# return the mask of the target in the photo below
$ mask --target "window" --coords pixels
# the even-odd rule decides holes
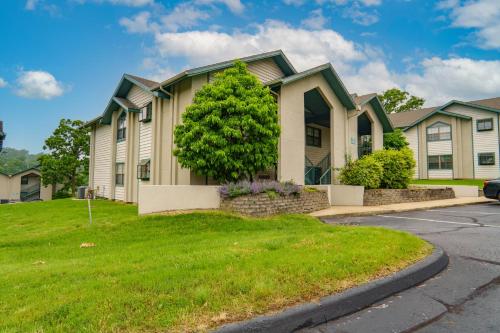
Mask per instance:
[[[115,170],[115,185],[118,186],[123,186],[124,184],[124,170],[125,164],[123,163],[116,163]]]
[[[451,140],[451,129],[450,125],[443,123],[439,122],[427,128],[427,141],[429,142],[438,141]]]
[[[313,127],[306,126],[306,145],[311,146],[317,147],[321,147],[321,130],[317,128]]]
[[[495,165],[495,153],[478,153],[478,161],[479,165]]]
[[[27,185],[29,183],[29,179],[28,176],[22,176],[21,179],[21,184],[23,185]]]
[[[152,103],[149,103],[148,105],[142,108],[141,108],[139,116],[139,121],[143,122],[147,122],[151,121],[152,117]]]
[[[372,153],[372,136],[370,135],[362,135],[359,137],[358,146],[358,158],[360,158],[366,155],[368,155]]]
[[[142,160],[137,167],[137,178],[143,180],[149,180],[150,178],[150,160],[148,159],[144,160]]]
[[[118,119],[117,128],[117,142],[124,141],[126,138],[126,113],[124,112],[122,112],[119,117]]]
[[[477,131],[489,131],[493,130],[493,118],[488,118],[490,119],[478,119],[476,123],[477,127]]]
[[[435,155],[431,156],[428,156],[428,169],[431,170],[449,170],[453,168],[453,160],[452,155]]]

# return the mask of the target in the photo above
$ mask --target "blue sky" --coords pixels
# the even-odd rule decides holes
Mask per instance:
[[[360,93],[379,92],[392,87],[398,87],[425,98],[427,105],[441,104],[451,99],[468,100],[500,96],[500,0],[454,0],[434,1],[400,0],[281,0],[275,1],[215,0],[165,1],[159,0],[3,0],[0,5],[0,120],[4,121],[7,134],[6,146],[27,149],[33,153],[42,151],[43,141],[53,130],[61,118],[90,120],[102,112],[123,73],[135,74],[162,81],[183,69],[281,48],[300,71],[330,61],[350,91]]]

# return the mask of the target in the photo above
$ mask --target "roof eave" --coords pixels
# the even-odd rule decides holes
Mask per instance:
[[[375,95],[375,96],[363,103],[361,104],[363,105],[367,103],[371,103],[370,104],[373,108],[382,125],[383,131],[385,133],[392,132],[394,131],[394,127],[386,112],[384,107],[377,95]]]

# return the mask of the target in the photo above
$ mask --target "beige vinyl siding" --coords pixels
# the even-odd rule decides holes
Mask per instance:
[[[247,69],[253,74],[263,83],[264,83],[280,78],[284,77],[284,74],[277,64],[276,64],[274,60],[270,59],[261,60],[249,63]],[[209,72],[209,82],[212,82],[216,73],[221,72],[219,71]]]
[[[449,169],[451,170],[428,170],[428,175],[429,179],[452,179],[453,177],[453,170]]]
[[[310,159],[313,164],[316,165],[324,159],[330,152],[330,129],[326,127],[321,126],[314,124],[309,124],[306,126],[310,127],[319,128],[321,131],[321,147],[308,146],[307,143],[305,147],[305,152],[306,156]]]
[[[112,151],[114,142],[112,139],[112,128],[108,125],[96,127],[95,136],[95,149],[94,172],[94,178],[92,186],[98,196],[111,199],[111,186],[115,184],[112,183]]]
[[[270,59],[266,59],[264,60],[258,61],[248,64],[248,70],[253,74],[259,78],[261,82],[265,83],[279,78],[283,78],[284,74],[274,60]]]
[[[145,91],[137,86],[133,85],[129,92],[126,98],[139,107],[141,107],[145,106],[150,102],[152,101],[152,96],[149,92]]]
[[[406,137],[409,144],[409,146],[413,153],[413,156],[416,162],[415,172],[414,174],[414,178],[419,178],[419,168],[418,153],[419,149],[418,130],[417,126],[414,126],[414,127],[405,132],[404,133]]]
[[[127,156],[126,155],[126,148],[127,144],[125,143],[128,141],[122,141],[117,143],[116,148],[116,159],[115,164],[118,163],[126,163]],[[125,186],[127,186],[127,184],[125,180],[125,182],[123,186],[115,186],[115,198],[113,199],[124,201],[125,199]],[[125,175],[124,179],[127,180]],[[123,169],[126,170],[126,168]],[[127,135],[129,134],[128,132]]]
[[[147,159],[151,158],[151,145],[152,139],[151,122],[147,122],[147,123],[140,122],[139,125],[140,134],[139,155],[139,160]]]
[[[445,110],[469,116],[473,118],[472,122],[473,140],[473,155],[475,174],[475,178],[482,179],[500,177],[499,154],[499,143],[498,124],[497,119],[498,115],[496,113],[458,105],[453,105]],[[495,165],[489,166],[480,166],[478,162],[478,153],[490,153],[495,152]],[[486,119],[489,118],[493,118],[493,130],[478,132],[476,121],[479,119]]]

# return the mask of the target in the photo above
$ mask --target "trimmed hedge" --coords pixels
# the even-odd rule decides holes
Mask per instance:
[[[354,185],[363,186],[367,189],[375,189],[380,188],[383,171],[383,166],[381,162],[376,159],[371,155],[367,155],[362,158],[355,161],[349,160],[346,165],[340,171],[339,178],[342,183],[346,185]]]
[[[407,189],[414,174],[414,169],[416,165],[411,149],[407,148],[404,148],[400,150],[384,150],[378,151],[372,154],[373,158],[381,163],[383,168],[383,172],[381,180],[381,188],[396,189]]]

